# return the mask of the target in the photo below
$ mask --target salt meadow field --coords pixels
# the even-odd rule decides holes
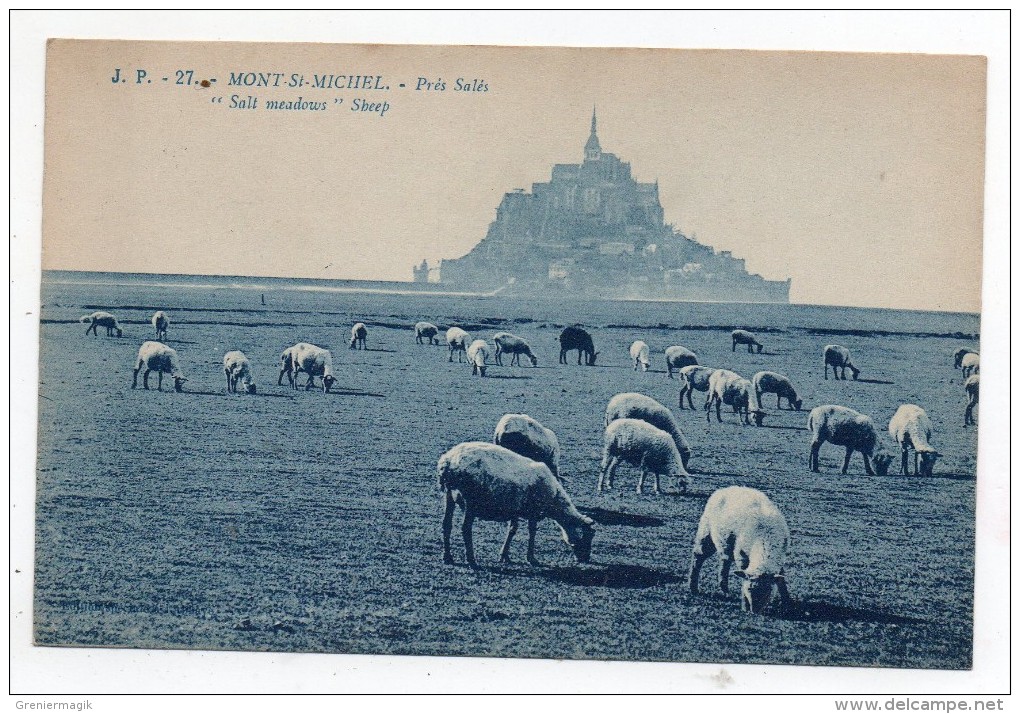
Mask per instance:
[[[34,623],[37,644],[52,645],[804,664],[962,669],[971,667],[977,429],[964,426],[965,394],[951,354],[960,346],[979,349],[977,315],[808,306],[514,299],[440,294],[389,294],[299,281],[102,274],[43,273]],[[567,491],[579,509],[596,521],[591,563],[579,565],[549,519],[539,525],[536,568],[525,563],[526,528],[515,537],[509,566],[498,561],[507,525],[476,520],[473,539],[480,570],[466,567],[457,511],[453,537],[454,565],[443,565],[437,458],[459,442],[490,439],[500,416],[527,412],[557,434]],[[691,595],[686,584],[694,533],[709,494],[731,484],[761,489],[783,510],[792,535],[785,569],[793,606],[759,616],[741,612],[736,577],[726,597],[715,587],[717,555],[705,562],[700,596]],[[693,484],[685,494],[635,494],[638,470],[621,465],[612,492],[596,494],[606,404],[614,394],[639,391],[671,407],[691,445]],[[843,448],[823,444],[820,474],[809,471],[808,410],[822,404],[841,404],[872,416],[892,448],[886,425],[902,403],[920,404],[934,422],[933,444],[942,455],[932,477],[901,476],[897,457],[888,476],[866,476],[859,453],[842,476]],[[662,350],[677,343],[694,350],[703,365],[729,368],[746,377],[768,369],[790,376],[805,403],[802,412],[775,409],[774,394],[763,397],[764,427],[744,426],[725,408],[722,423],[707,423],[698,392],[694,412],[677,408],[678,382],[667,378]],[[490,365],[484,378],[473,377],[467,363],[447,362],[447,347],[416,344],[412,325],[419,320],[464,327],[477,339],[505,329],[529,340],[539,366]],[[131,389],[135,354],[155,334],[149,320],[157,309],[169,313],[168,344],[178,352],[187,381],[183,392]],[[330,394],[277,385],[281,350],[303,340],[332,350],[337,383]],[[557,364],[561,328],[577,322],[590,331],[600,356],[595,367]],[[258,394],[227,394],[221,358],[229,350],[242,350],[253,363]],[[859,381],[822,380],[822,347],[831,342],[847,346],[861,372]],[[122,323],[124,338],[85,336],[79,316],[106,309]],[[765,345],[761,355],[730,349],[732,328],[750,328]],[[638,338],[652,347],[652,370],[635,373],[627,349]],[[367,351],[348,350],[350,327],[359,320],[368,326]]]

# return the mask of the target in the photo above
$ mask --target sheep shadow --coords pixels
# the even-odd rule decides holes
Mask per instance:
[[[768,425],[764,424],[759,428],[770,429],[781,429],[786,430],[807,431],[806,427],[791,426],[779,425]]]
[[[529,380],[533,377],[522,375],[489,375],[486,379],[494,379],[517,380]]]
[[[374,352],[383,353],[395,353],[398,351],[389,349],[381,348],[367,348],[367,347],[362,350],[351,350],[354,351]]]
[[[709,476],[726,478],[739,479],[745,478],[747,474],[742,474],[717,471],[707,471],[688,469],[690,474],[696,476]]]
[[[665,525],[665,520],[651,516],[613,511],[598,507],[586,506],[577,508],[582,513],[588,516],[600,525],[634,527],[659,527]]]
[[[858,622],[889,625],[899,625],[922,624],[923,620],[867,608],[857,608],[819,601],[803,600],[793,600],[784,608],[774,614],[775,619],[799,622],[824,622],[835,623]]]
[[[637,565],[617,564],[609,564],[602,566],[595,564],[584,566],[576,566],[521,569],[495,568],[493,572],[518,577],[539,578],[562,584],[584,587],[603,587],[617,589],[644,589],[679,583],[687,580],[674,574],[656,570]]]
[[[872,384],[887,385],[892,385],[896,383],[892,381],[873,379],[858,378],[860,379],[854,380],[860,383]]]
[[[174,339],[168,339],[163,343],[168,345],[172,343],[175,344],[193,345],[198,344],[198,342],[186,340]]]
[[[355,396],[379,398],[386,398],[385,394],[353,390],[332,388],[327,394],[334,396]]]

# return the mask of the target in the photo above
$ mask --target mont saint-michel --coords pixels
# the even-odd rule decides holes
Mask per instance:
[[[530,192],[518,188],[504,195],[486,235],[466,256],[442,260],[437,271],[424,262],[414,270],[414,282],[437,282],[452,289],[507,292],[513,294],[554,294],[617,299],[642,299],[782,303],[789,302],[790,280],[774,281],[746,271],[744,260],[696,241],[664,221],[664,210],[660,202],[658,182],[645,183],[635,180],[629,163],[602,149],[597,132],[597,117],[594,110],[581,164],[554,164],[549,182],[533,183]]]

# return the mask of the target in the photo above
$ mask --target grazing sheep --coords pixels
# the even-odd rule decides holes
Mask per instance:
[[[555,433],[528,415],[522,414],[505,414],[499,421],[493,434],[493,443],[533,460],[546,464],[555,477],[560,478],[559,465],[559,444]]]
[[[488,347],[485,340],[478,339],[473,341],[466,351],[467,360],[472,366],[472,375],[477,374],[481,377],[485,377],[486,363],[488,356]]]
[[[297,377],[300,372],[304,372],[309,376],[304,389],[309,390],[314,387],[314,377],[318,376],[322,378],[323,391],[328,394],[336,380],[333,371],[331,353],[327,350],[308,343],[298,343],[283,351],[281,355],[281,371],[278,380],[278,385],[282,382],[282,378],[285,373],[288,377],[289,383],[297,390]]]
[[[775,372],[767,371],[762,371],[755,374],[752,379],[752,383],[757,401],[761,405],[761,396],[765,393],[775,393],[777,397],[777,409],[780,409],[780,398],[786,398],[790,409],[800,411],[802,406],[802,400],[798,395],[791,381],[785,376]]]
[[[85,333],[86,336],[91,332],[96,336],[98,336],[97,328],[100,326],[105,327],[107,336],[111,336],[122,337],[122,329],[114,315],[110,313],[102,311],[97,311],[87,315],[82,316],[78,322],[90,324]]]
[[[675,442],[670,434],[640,419],[623,418],[612,421],[605,429],[603,453],[597,491],[612,489],[616,469],[621,460],[641,470],[636,491],[641,495],[647,471],[655,474],[654,493],[659,494],[660,475],[677,478],[681,491],[686,491],[691,476],[686,470]]]
[[[846,380],[845,372],[848,366],[852,373],[853,380],[857,381],[860,371],[850,362],[850,353],[848,349],[840,345],[826,345],[823,352],[825,369],[824,378],[828,379],[827,375],[829,367],[833,368],[834,379],[839,379]],[[837,375],[837,368],[840,368],[840,373]]]
[[[458,362],[461,362],[465,355],[467,346],[470,340],[470,335],[464,330],[458,327],[452,327],[447,330],[446,337],[449,348],[449,357],[448,361],[452,363],[452,358],[455,351],[458,355]]]
[[[366,349],[367,328],[365,324],[361,322],[358,322],[352,327],[349,345],[349,349]]]
[[[973,416],[973,408],[979,404],[979,374],[974,374],[967,378],[964,384],[965,391],[968,397],[968,402],[965,412],[965,426],[975,424]]]
[[[141,346],[138,352],[133,377],[132,389],[136,388],[138,375],[144,366],[145,370],[143,377],[143,387],[148,390],[148,376],[151,371],[158,371],[158,390],[161,391],[163,373],[168,373],[173,377],[175,391],[179,392],[183,391],[183,385],[186,380],[180,368],[179,358],[175,350],[161,343],[153,341],[146,341]]]
[[[745,330],[738,329],[731,332],[732,342],[732,351],[735,351],[737,345],[747,345],[747,349],[748,353],[754,353],[755,346],[759,354],[762,352],[763,346],[757,339],[755,335]]]
[[[257,388],[252,375],[250,362],[244,353],[240,351],[231,351],[224,354],[223,363],[228,393],[236,393],[239,382],[243,384],[245,391],[250,394],[256,394]]]
[[[630,348],[630,356],[634,363],[634,370],[637,371],[640,367],[641,371],[647,371],[650,365],[649,347],[644,341],[638,340],[633,343]]]
[[[842,473],[846,475],[852,453],[857,450],[862,454],[867,474],[885,476],[893,457],[882,449],[879,439],[879,433],[871,418],[846,407],[833,405],[825,405],[814,408],[810,413],[807,424],[812,436],[809,464],[812,472],[819,472],[819,451],[822,444],[827,441],[835,445],[847,447]],[[875,469],[872,468],[872,458],[875,463]]]
[[[523,339],[517,336],[507,332],[499,332],[494,336],[495,350],[495,362],[502,366],[502,354],[507,353],[512,355],[510,366],[516,364],[520,365],[520,355],[525,355],[529,358],[533,367],[537,365],[537,358],[533,353],[528,343]]]
[[[714,553],[718,552],[720,559],[719,585],[722,593],[728,593],[730,569],[733,562],[737,563],[736,574],[742,578],[741,608],[753,614],[761,613],[771,598],[773,584],[778,589],[781,607],[786,608],[790,601],[784,570],[785,559],[790,540],[790,531],[783,515],[771,500],[763,493],[755,489],[738,486],[730,486],[716,491],[709,497],[699,523],[694,542],[688,585],[692,594],[698,594],[700,570],[705,560]]]
[[[474,556],[472,529],[474,518],[510,523],[500,556],[502,563],[510,562],[509,549],[520,519],[527,519],[529,535],[527,558],[530,565],[540,565],[534,554],[534,543],[538,522],[544,518],[552,518],[560,527],[564,541],[570,545],[579,563],[588,563],[594,534],[593,521],[576,510],[568,494],[546,465],[520,455],[500,446],[482,442],[466,442],[455,446],[440,457],[437,468],[439,486],[445,493],[445,510],[443,522],[444,563],[453,564],[450,543],[453,515],[457,504],[465,510],[462,531],[468,565],[477,567]]]
[[[422,344],[426,343],[430,345],[438,344],[438,336],[439,328],[431,323],[422,321],[416,323],[414,327],[415,331],[415,339],[418,344]]]
[[[711,375],[716,369],[702,366],[692,365],[682,368],[679,372],[680,385],[679,400],[680,409],[683,409],[683,402],[686,395],[689,406],[693,411],[692,395],[694,390],[705,392],[709,391]]]
[[[566,354],[571,350],[578,350],[578,364],[580,366],[583,352],[585,359],[585,365],[594,366],[599,353],[595,351],[594,345],[591,335],[585,330],[579,326],[567,326],[558,337],[561,347],[559,361],[562,365],[567,363]]]
[[[721,405],[725,403],[732,406],[733,412],[737,414],[743,423],[749,425],[751,415],[753,414],[756,426],[761,426],[764,418],[768,414],[759,408],[752,383],[738,374],[729,370],[717,369],[709,376],[708,398],[704,406],[709,424],[713,404],[717,415],[717,421],[721,423]]]
[[[954,352],[954,369],[961,369],[961,362],[964,356],[968,354],[977,354],[977,351],[966,347],[961,347]]]
[[[889,432],[902,449],[901,471],[902,475],[909,475],[908,466],[908,449],[914,449],[914,475],[931,476],[936,460],[940,455],[930,444],[933,427],[929,418],[922,408],[913,404],[905,404],[900,406],[890,421],[888,428]],[[920,455],[920,466],[917,464]]]
[[[167,329],[170,323],[168,315],[163,311],[161,310],[154,313],[151,319],[151,323],[155,330],[155,339],[158,341],[166,341],[167,337]]]
[[[696,354],[684,347],[676,345],[666,348],[665,353],[668,378],[673,379],[673,370],[685,367],[698,365],[698,359]]]
[[[605,426],[618,419],[628,418],[642,420],[667,433],[672,437],[679,453],[684,467],[686,470],[691,454],[691,449],[676,420],[669,409],[651,397],[638,393],[623,393],[615,395],[609,402],[605,414]]]
[[[979,373],[979,353],[970,353],[963,356],[961,360],[961,366],[962,374],[965,379],[974,374]]]

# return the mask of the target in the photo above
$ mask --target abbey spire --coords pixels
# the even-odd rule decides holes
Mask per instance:
[[[591,123],[591,132],[584,149],[585,161],[594,160],[598,160],[601,156],[601,148],[599,140],[597,136],[597,120],[595,107],[593,105],[593,111]]]

